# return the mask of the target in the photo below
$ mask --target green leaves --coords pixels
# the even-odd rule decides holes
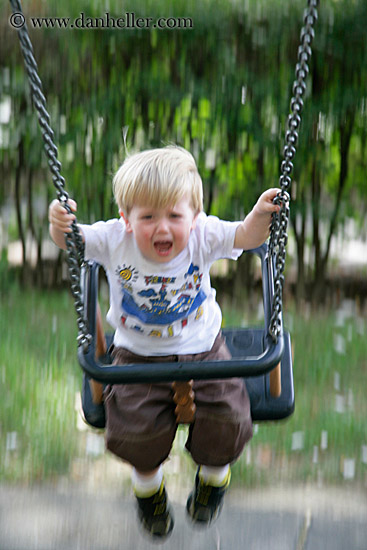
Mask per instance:
[[[201,2],[131,1],[124,3],[123,11],[146,17],[186,16],[193,18],[194,28],[169,30],[149,29],[30,29],[36,55],[68,188],[78,201],[80,215],[84,221],[116,215],[111,194],[112,175],[129,151],[177,143],[194,152],[204,181],[206,205],[217,215],[233,219],[247,212],[265,187],[277,185],[280,161],[305,1],[229,2],[222,0]],[[357,216],[363,203],[366,138],[367,48],[364,32],[367,22],[366,4],[361,0],[351,3],[344,1],[321,4],[298,150],[293,171],[298,188],[309,188],[315,166],[321,182],[320,192],[327,216],[332,211],[339,180],[340,162],[339,138],[350,112],[355,118],[349,152],[347,184],[356,191],[341,199],[348,202],[347,214]],[[11,120],[2,130],[11,137],[0,144],[1,176],[8,191],[0,196],[0,202],[11,193],[12,177],[19,162],[16,146],[23,137],[25,172],[32,166],[36,180],[45,180],[45,164],[40,153],[42,142],[31,106],[16,34],[8,27],[4,34],[0,63],[8,72],[8,78],[0,78],[0,91],[12,98]],[[69,0],[62,7],[54,1],[38,6],[24,6],[28,16],[77,17],[83,10],[89,17],[103,17],[97,2],[76,6]],[[110,16],[121,15],[121,3],[110,0]],[[306,212],[310,204],[299,204],[302,195],[308,200],[308,193],[299,193],[295,210]],[[123,128],[128,128],[125,145]],[[49,177],[48,194],[53,184]]]

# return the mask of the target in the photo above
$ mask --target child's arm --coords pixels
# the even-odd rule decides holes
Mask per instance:
[[[56,245],[65,250],[66,246],[64,234],[72,232],[71,225],[76,218],[74,213],[69,214],[56,198],[49,206],[49,223],[50,221],[49,229],[50,235]],[[77,205],[75,201],[69,198],[68,203],[73,213],[77,211]],[[82,231],[79,227],[79,231],[84,242],[84,236]]]
[[[234,247],[239,249],[248,250],[259,246],[268,238],[271,222],[271,214],[280,210],[278,205],[273,204],[273,200],[281,189],[271,188],[264,192],[260,197],[251,212],[247,215],[242,224],[238,226],[235,236]]]

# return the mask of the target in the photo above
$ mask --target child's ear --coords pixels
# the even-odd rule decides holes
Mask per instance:
[[[196,213],[193,219],[191,227],[192,230],[195,229],[197,221],[199,214],[200,213]]]
[[[132,228],[128,218],[126,214],[121,210],[119,212],[121,217],[122,217],[125,222],[126,227],[126,231],[129,233],[132,232]]]

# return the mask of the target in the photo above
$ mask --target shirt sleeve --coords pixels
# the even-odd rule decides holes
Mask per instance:
[[[100,221],[90,225],[80,225],[84,235],[85,243],[85,254],[84,256],[86,260],[93,260],[108,268],[112,250],[125,231],[125,226],[117,219],[106,221]]]
[[[241,222],[233,222],[221,220],[214,216],[206,216],[202,218],[203,227],[202,230],[202,236],[209,260],[214,261],[223,258],[237,260],[244,250],[241,249],[235,249],[234,246],[235,234],[237,229]]]

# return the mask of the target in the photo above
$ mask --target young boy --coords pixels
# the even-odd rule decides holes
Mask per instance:
[[[115,364],[150,363],[166,361],[200,361],[229,358],[230,354],[221,335],[221,312],[210,284],[209,270],[213,262],[220,258],[237,259],[244,249],[252,249],[262,244],[268,236],[272,213],[280,208],[272,203],[279,189],[271,189],[263,193],[253,209],[242,223],[223,221],[202,212],[202,183],[193,156],[181,147],[171,146],[135,154],[127,158],[114,177],[114,194],[120,213],[120,219],[79,226],[85,245],[85,258],[95,260],[105,267],[110,285],[110,307],[107,318],[115,330],[113,355]],[[107,418],[106,435],[107,448],[133,466],[132,479],[141,524],[154,537],[165,538],[173,529],[173,518],[167,499],[163,478],[162,465],[169,455],[177,428],[171,383],[107,386],[104,397]],[[218,516],[223,503],[223,496],[230,483],[230,466],[239,456],[252,433],[249,399],[242,379],[194,381],[196,412],[186,445],[198,467],[194,488],[187,501],[187,513],[198,524],[208,524]],[[49,208],[50,234],[58,247],[65,248],[64,233],[68,233],[75,214],[68,214],[59,201],[53,201]],[[73,213],[77,210],[76,202],[68,200]]]

